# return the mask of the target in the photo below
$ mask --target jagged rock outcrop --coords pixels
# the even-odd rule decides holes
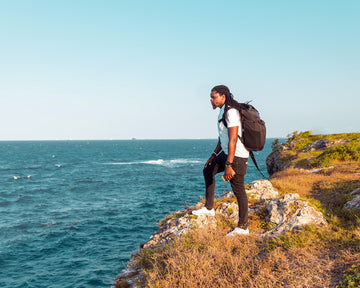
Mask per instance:
[[[248,195],[258,200],[262,200],[271,199],[278,197],[278,192],[274,190],[273,186],[269,180],[257,180],[259,181],[254,181],[249,184],[250,188],[246,191]]]
[[[321,171],[332,169],[336,167],[334,166],[328,166],[330,167],[320,168],[308,169],[304,169],[300,168],[299,170],[308,172],[309,173],[316,173],[323,172]]]
[[[270,176],[275,173],[281,171],[285,169],[289,166],[289,163],[287,163],[281,160],[281,155],[282,151],[289,149],[282,143],[278,142],[273,142],[272,147],[273,152],[266,157],[266,162],[267,170]]]
[[[360,210],[360,187],[354,190],[350,193],[351,196],[355,195],[353,199],[347,202],[344,206],[345,209],[355,209]]]
[[[334,146],[345,144],[354,140],[350,139],[337,139],[333,140],[321,139],[314,141],[308,144],[304,147],[300,146],[301,148],[297,147],[298,144],[305,140],[303,138],[293,140],[289,139],[286,143],[282,143],[277,140],[272,144],[272,153],[269,154],[266,160],[267,170],[270,176],[277,172],[282,171],[294,165],[293,160],[297,158],[296,154],[300,152],[304,153],[317,150],[323,151]],[[306,172],[316,173],[321,171],[321,169],[311,169]],[[327,169],[333,168],[333,166],[325,168]],[[308,160],[311,159],[311,154],[310,156]]]
[[[269,180],[258,180],[250,183],[247,187],[246,192],[249,198],[257,200],[261,200],[272,199],[278,197],[278,193],[273,187],[273,186]],[[224,201],[217,206],[215,210],[217,214],[227,215],[234,223],[237,223],[239,219],[238,206],[236,202],[228,202]],[[234,193],[232,191],[225,193],[222,197],[222,199],[231,198],[235,197]],[[255,205],[255,208],[249,209],[249,213],[256,213],[259,208],[262,204],[260,205]]]
[[[122,271],[116,278],[115,281],[116,281],[116,285],[111,287],[114,288],[121,288],[136,287],[136,285],[143,282],[145,277],[144,273],[142,271],[141,267],[134,265],[134,253],[127,265],[127,268]]]
[[[270,222],[276,224],[276,227],[270,231],[264,233],[261,237],[272,237],[280,235],[285,233],[286,231],[296,229],[301,229],[308,225],[312,225],[323,226],[328,224],[324,217],[322,213],[316,210],[312,207],[308,205],[307,201],[298,200],[299,195],[295,193],[287,194],[282,197],[278,199],[270,200],[266,207],[268,214],[268,218]]]
[[[216,221],[214,217],[199,216],[197,217],[192,215],[191,212],[195,206],[187,207],[184,211],[179,211],[175,213],[167,219],[165,218],[162,222],[158,231],[153,233],[149,241],[144,244],[141,244],[140,248],[143,249],[150,248],[155,246],[162,247],[173,240],[180,235],[185,234],[189,231],[195,227],[213,226],[214,228],[216,225]],[[201,208],[203,204],[196,206],[196,209]],[[217,208],[217,212],[219,212]]]
[[[306,152],[312,151],[315,150],[324,149],[330,146],[330,142],[327,140],[320,139],[320,140],[315,141],[312,143],[306,146],[305,151]]]

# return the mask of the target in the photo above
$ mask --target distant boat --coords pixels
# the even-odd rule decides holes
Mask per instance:
[[[13,179],[16,180],[20,179],[22,177],[18,176],[14,176]]]
[[[130,140],[138,140],[138,138],[133,138]]]

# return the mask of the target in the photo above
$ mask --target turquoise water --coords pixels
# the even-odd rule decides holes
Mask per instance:
[[[137,140],[135,141],[60,141],[0,142],[0,287],[110,287],[118,273],[124,268],[132,252],[136,250],[141,242],[147,241],[153,232],[157,230],[156,223],[166,215],[198,202],[200,196],[204,196],[204,187],[202,173],[203,166],[215,147],[218,140]],[[265,158],[271,151],[270,147],[273,139],[268,139],[265,150],[255,153],[262,170],[266,173]],[[250,160],[245,181],[249,182],[261,178]],[[218,175],[216,193],[220,194],[231,189],[229,183],[223,183]]]

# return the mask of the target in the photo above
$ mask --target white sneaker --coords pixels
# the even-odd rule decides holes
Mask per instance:
[[[227,236],[243,235],[249,235],[249,231],[247,227],[246,231],[245,229],[242,229],[238,227],[236,228],[231,232],[226,235]]]
[[[202,208],[198,210],[193,210],[192,213],[193,215],[200,216],[215,216],[215,213],[214,208],[210,210],[209,210],[205,207]]]

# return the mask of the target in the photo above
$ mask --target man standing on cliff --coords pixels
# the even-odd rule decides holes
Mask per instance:
[[[232,189],[237,199],[239,210],[239,218],[238,227],[226,235],[233,236],[237,234],[250,234],[247,227],[248,219],[248,199],[245,191],[244,180],[247,168],[247,164],[249,153],[239,138],[242,134],[240,114],[237,109],[231,108],[231,104],[235,102],[229,88],[223,85],[219,85],[214,87],[211,91],[211,102],[213,109],[220,108],[218,119],[218,125],[219,141],[213,153],[206,163],[203,171],[206,188],[206,202],[204,207],[198,210],[194,210],[192,213],[197,216],[205,215],[206,216],[215,216],[214,205],[215,179],[216,174],[224,171],[223,177],[225,181],[230,181]],[[227,125],[225,125],[222,120],[224,114]]]

